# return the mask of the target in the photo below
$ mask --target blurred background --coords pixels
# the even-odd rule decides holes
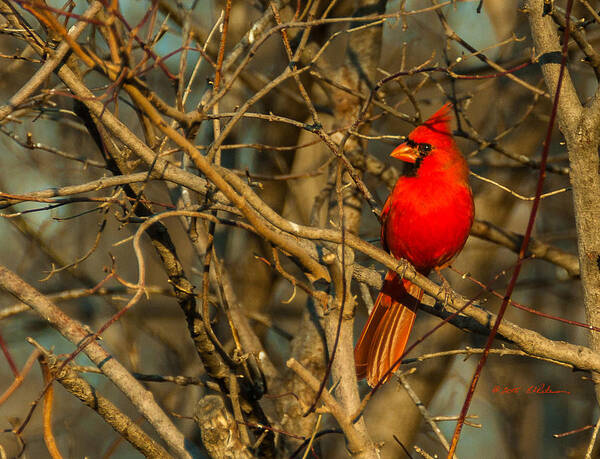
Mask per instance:
[[[486,0],[478,13],[479,2],[448,2],[435,10],[435,1],[389,0],[381,13],[380,42],[352,43],[353,33],[334,34],[365,23],[329,22],[313,27],[299,65],[307,65],[326,41],[332,40],[311,70],[301,77],[326,131],[339,143],[364,101],[335,86],[335,82],[366,96],[373,83],[391,74],[421,67],[435,69],[404,76],[384,84],[357,135],[347,144],[372,161],[362,177],[370,190],[382,204],[401,167],[387,156],[402,137],[449,100],[457,106],[456,139],[473,172],[511,190],[471,177],[477,219],[522,236],[533,202],[516,197],[533,197],[539,170],[524,163],[523,157],[539,160],[552,104],[537,64],[526,17],[516,0]],[[132,293],[113,277],[92,292],[113,268],[120,278],[135,284],[138,270],[130,238],[140,225],[123,219],[126,206],[86,201],[55,206],[38,201],[3,206],[0,222],[0,261],[42,292],[53,296],[63,312],[96,330],[130,299]],[[493,354],[489,358],[469,413],[475,426],[465,425],[457,453],[460,458],[582,457],[591,436],[591,429],[558,439],[552,436],[596,423],[598,410],[589,374],[530,357]],[[95,142],[73,110],[73,98],[54,74],[31,99],[0,124],[0,190],[14,195],[84,183],[111,175]],[[330,226],[330,206],[335,213],[335,195],[330,202],[331,152],[316,134],[289,124],[243,117],[228,135],[220,153],[222,165],[261,184],[254,189],[268,205],[285,218],[304,225]],[[227,270],[240,305],[275,366],[283,372],[289,356],[301,356],[306,345],[322,351],[323,344],[300,337],[312,307],[307,295],[260,260],[271,257],[271,246],[262,238],[239,228],[216,225],[215,250]],[[102,342],[129,370],[140,374],[206,376],[162,265],[148,239],[142,239],[151,293],[104,333]],[[214,85],[215,69],[206,57],[195,70],[200,53],[190,48],[182,65],[182,44],[202,48],[225,8],[225,1],[131,0],[118,4],[124,17],[149,42],[172,74],[183,71],[187,82],[195,72],[184,111],[194,110]],[[382,457],[406,457],[394,436],[410,449],[415,444],[433,456],[446,453],[401,384],[392,378],[369,403],[364,417],[373,440],[382,444]],[[140,456],[95,414],[56,383],[52,428],[64,457],[136,457]],[[502,301],[468,279],[465,273],[503,294],[518,255],[505,247],[471,235],[462,253],[444,274],[454,289],[495,313]],[[406,378],[432,417],[458,415],[479,356],[447,354],[403,365],[416,371]],[[580,283],[575,273],[543,260],[526,259],[512,300],[551,315],[585,323]],[[41,318],[3,292],[0,296],[0,334],[19,369],[34,349],[25,339],[31,337],[58,355],[75,349]],[[290,65],[280,33],[271,33],[219,102],[220,113],[234,112]],[[532,237],[575,256],[577,247],[571,196],[569,189],[542,200]],[[0,97],[4,104],[40,68],[39,58],[5,22],[0,39]],[[202,385],[144,382],[188,438],[200,445],[200,432],[192,419],[196,403],[209,390]],[[259,99],[249,111],[312,124],[311,114],[292,77]],[[17,390],[0,405],[0,421],[4,431],[20,424],[44,385],[37,363]],[[586,329],[509,308],[505,319],[552,339],[587,346]],[[264,15],[272,16],[269,1],[233,1],[225,50],[225,59]],[[406,358],[485,345],[486,336],[446,325],[414,349]],[[140,120],[125,94],[97,72],[84,72],[85,83],[99,95],[120,95],[106,105],[139,137],[145,136]],[[190,282],[201,292],[204,265],[180,219],[163,219]],[[331,5],[330,19],[355,15],[357,2],[278,2],[282,22],[322,16]],[[568,162],[561,134],[554,129],[544,193],[569,187]],[[598,82],[576,43],[570,43],[568,67],[582,100],[592,95]],[[84,377],[149,433],[150,429],[122,394],[102,375],[82,371]],[[24,457],[47,457],[42,434],[42,411],[38,406],[23,433]],[[157,65],[138,77],[167,103],[176,106],[175,85]],[[356,230],[361,238],[378,245],[380,225],[364,200],[359,200]],[[143,191],[157,213],[172,208],[174,193],[162,180],[147,182]],[[600,28],[583,4],[577,3],[572,14],[591,45],[597,46]],[[322,435],[314,452],[319,457],[346,457],[342,435]],[[348,49],[359,50],[370,71],[363,82],[347,75]],[[211,300],[215,332],[228,351],[234,347],[223,311]],[[519,81],[501,75],[446,33],[448,29],[506,70]],[[99,34],[88,28],[78,40],[105,58],[109,50]],[[202,122],[194,142],[204,152],[215,138],[213,122]],[[441,320],[420,312],[410,342],[422,336]],[[360,284],[352,282],[357,300],[355,334],[359,333],[367,315]],[[0,443],[10,458],[21,450],[14,434],[0,433]],[[43,38],[47,32],[18,0],[11,3]],[[81,14],[88,6],[87,2],[48,2],[48,6]],[[0,393],[14,381],[9,364],[0,358]],[[204,53],[216,63],[220,36],[218,26]],[[542,384],[569,394],[526,394],[526,388]],[[183,167],[182,153],[171,145],[164,157]],[[384,272],[373,260],[357,252],[355,263]],[[302,27],[287,30],[294,50],[301,41]],[[451,438],[455,421],[437,421],[445,438]],[[282,263],[292,275],[302,278],[301,271],[287,258]],[[241,61],[240,57],[222,74],[224,86]],[[111,196],[117,188],[84,194],[88,197]],[[335,428],[337,423],[325,415],[320,428]],[[521,388],[520,393],[493,392],[495,387]],[[564,17],[564,1],[554,1],[555,10]],[[139,61],[145,54],[138,46],[130,53]],[[80,354],[75,363],[86,367],[92,363]],[[323,375],[323,361],[315,363],[315,375]],[[493,347],[512,346],[499,338]],[[133,170],[146,170],[144,164],[136,163]],[[363,380],[360,393],[369,391]]]

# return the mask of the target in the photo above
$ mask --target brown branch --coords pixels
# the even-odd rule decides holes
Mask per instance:
[[[419,356],[415,358],[407,359],[403,359],[403,364],[410,364],[431,359],[449,357],[457,355],[464,355],[466,359],[472,355],[481,354],[484,352],[484,348],[477,348],[465,347],[465,349],[461,349],[425,354]],[[573,370],[577,369],[571,365],[560,362],[555,360],[534,356],[523,351],[515,349],[501,348],[494,348],[489,350],[489,354],[497,355],[501,357],[506,356],[516,356],[532,358],[547,362],[559,366]]]
[[[341,244],[336,257],[332,256],[331,272],[335,290],[335,296],[332,307],[325,312],[324,327],[330,355],[332,359],[331,372],[335,387],[334,392],[345,415],[349,416],[357,410],[360,405],[360,398],[357,388],[358,384],[354,362],[353,337],[354,312],[355,304],[351,291],[352,267],[354,263],[354,252]],[[376,447],[369,435],[364,420],[359,420],[354,426],[358,434],[364,437],[362,441],[363,457],[378,457]],[[346,251],[345,257],[340,256],[342,249]],[[350,450],[353,455],[358,455],[356,451]],[[321,396],[325,396],[325,390]],[[337,344],[337,349],[333,350]]]
[[[528,16],[538,60],[548,88],[551,93],[555,93],[560,69],[560,60],[561,50],[555,25],[550,16],[542,16],[543,6],[543,0],[528,0],[525,5]],[[569,72],[566,72],[563,80],[559,102],[557,118],[562,132],[566,137],[566,132],[575,133],[576,125],[581,116],[581,104]]]

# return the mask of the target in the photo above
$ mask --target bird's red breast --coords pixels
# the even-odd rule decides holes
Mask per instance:
[[[382,243],[395,257],[407,259],[421,272],[426,273],[434,268],[443,267],[461,250],[468,236],[473,219],[474,213],[472,194],[468,181],[468,167],[466,162],[455,143],[449,128],[450,108],[447,103],[424,124],[415,129],[408,137],[407,141],[392,152],[391,156],[413,163],[414,173],[399,178],[385,204],[382,216]]]

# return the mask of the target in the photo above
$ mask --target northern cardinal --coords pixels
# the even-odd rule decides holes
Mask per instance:
[[[398,179],[384,206],[381,217],[382,222],[381,239],[383,247],[396,257],[408,260],[420,274],[427,275],[433,269],[438,270],[448,265],[465,244],[473,221],[474,209],[472,194],[468,181],[469,169],[455,142],[450,131],[451,105],[447,103],[423,124],[412,131],[405,142],[393,150],[390,156],[410,164],[410,172]],[[358,379],[367,378],[368,384],[372,387],[397,369],[415,319],[416,310],[423,296],[423,290],[389,270],[370,316],[355,347],[355,362]]]

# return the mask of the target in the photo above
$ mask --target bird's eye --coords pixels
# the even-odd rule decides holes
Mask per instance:
[[[418,146],[418,148],[419,152],[425,155],[429,153],[432,149],[432,147],[430,144],[426,143],[420,143]]]

